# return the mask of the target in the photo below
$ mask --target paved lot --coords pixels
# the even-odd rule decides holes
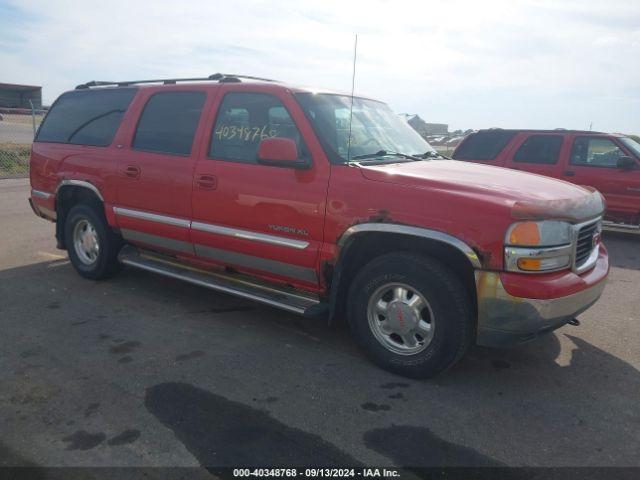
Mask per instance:
[[[640,457],[640,239],[606,235],[614,266],[603,300],[580,317],[582,327],[567,326],[533,344],[511,351],[474,348],[454,369],[433,381],[412,381],[386,373],[371,365],[353,345],[346,331],[182,283],[130,269],[106,283],[83,280],[72,270],[64,252],[54,250],[53,225],[34,217],[28,206],[26,180],[3,180],[0,189],[0,464],[73,465],[163,465],[324,464],[426,465],[639,466]]]

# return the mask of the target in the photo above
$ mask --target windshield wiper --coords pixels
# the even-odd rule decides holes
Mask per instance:
[[[354,156],[350,159],[355,160],[359,160],[368,159],[386,156],[392,156],[404,158],[409,159],[415,161],[420,161],[424,159],[411,155],[393,151],[383,150],[379,151],[371,154],[366,154]]]
[[[436,151],[431,150],[424,153],[425,154],[420,154],[419,156],[424,159],[429,158],[437,158],[452,159]]]

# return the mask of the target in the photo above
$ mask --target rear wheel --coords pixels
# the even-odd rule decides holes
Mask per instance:
[[[350,288],[348,303],[348,317],[350,329],[356,340],[375,363],[388,370],[403,375],[416,378],[425,378],[433,376],[449,367],[462,357],[471,340],[473,332],[472,310],[469,295],[457,276],[451,269],[432,258],[416,254],[399,252],[384,255],[373,260],[359,271]]]
[[[121,239],[110,229],[103,214],[98,206],[87,204],[78,204],[71,208],[66,216],[65,227],[65,237],[68,253],[72,264],[78,273],[86,278],[97,280],[110,277],[118,271],[120,266],[117,260],[117,255],[122,244]]]

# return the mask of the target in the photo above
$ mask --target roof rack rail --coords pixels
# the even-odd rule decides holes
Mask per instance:
[[[167,85],[182,82],[213,81],[217,81],[221,83],[230,83],[241,82],[242,79],[263,81],[266,82],[279,82],[276,80],[253,76],[232,74],[215,73],[207,77],[187,78],[155,79],[128,81],[91,81],[76,86],[75,89],[89,89],[93,87],[118,86],[121,87],[139,84],[160,83]]]

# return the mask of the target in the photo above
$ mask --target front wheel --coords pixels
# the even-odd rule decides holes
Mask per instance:
[[[445,265],[430,257],[409,253],[400,252],[383,255],[371,261],[360,270],[350,288],[348,302],[348,318],[350,329],[355,339],[375,363],[392,372],[415,378],[429,378],[448,368],[461,358],[470,343],[473,333],[472,309],[469,295],[456,274]]]
[[[86,204],[79,204],[72,207],[66,216],[65,227],[65,238],[70,261],[78,273],[85,278],[96,280],[107,278],[116,273],[120,266],[117,260],[117,255],[122,244],[121,240],[109,227],[104,216],[97,206]]]

